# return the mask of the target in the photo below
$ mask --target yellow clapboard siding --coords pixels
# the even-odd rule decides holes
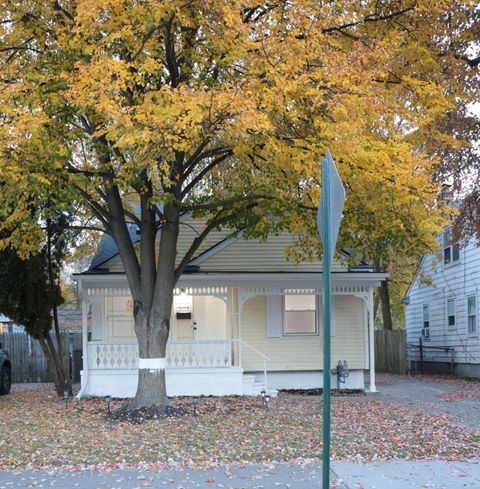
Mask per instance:
[[[232,240],[230,244],[208,258],[200,264],[200,272],[207,272],[211,271],[224,272],[321,272],[322,268],[321,261],[317,261],[297,263],[287,259],[286,251],[292,244],[294,240],[290,233],[285,232],[278,235],[270,236],[267,241],[253,240],[245,240],[241,236]],[[194,240],[203,229],[205,225],[205,220],[195,220],[191,218],[184,218],[180,227],[177,249],[177,264],[182,258]],[[193,256],[197,257],[215,245],[232,236],[232,230],[228,229],[210,231],[201,247]],[[112,272],[123,272],[123,266],[120,259],[118,255],[105,265]],[[345,266],[335,263],[332,269],[334,271],[348,271]]]
[[[293,237],[288,233],[282,233],[278,235],[270,236],[267,241],[238,239],[222,250],[208,258],[201,266],[201,271],[240,272],[244,271],[267,272],[322,272],[322,265],[321,261],[303,262],[298,264],[293,261],[287,259],[286,251],[293,243]],[[347,270],[345,267],[335,263],[333,267],[333,271],[343,271]]]
[[[267,365],[268,370],[321,370],[323,366],[323,342],[321,336],[281,337],[267,337],[266,328],[266,299],[262,296],[249,299],[245,304],[241,318],[242,339],[261,352],[268,356],[271,360]],[[363,369],[366,361],[364,345],[365,341],[364,307],[362,299],[351,296],[335,296],[335,334],[332,338],[332,368],[336,366],[338,360],[347,360],[350,369]],[[243,347],[243,368],[247,371],[263,371],[263,361],[257,354]]]

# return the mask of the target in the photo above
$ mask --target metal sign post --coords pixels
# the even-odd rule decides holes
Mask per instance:
[[[322,184],[320,204],[317,219],[317,225],[323,245],[323,367],[323,443],[322,466],[322,489],[328,489],[330,481],[330,427],[331,397],[331,287],[331,268],[336,245],[345,198],[345,191],[329,150],[327,149],[326,156],[322,161]]]

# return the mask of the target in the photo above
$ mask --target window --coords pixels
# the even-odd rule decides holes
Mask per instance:
[[[449,327],[455,327],[456,323],[455,316],[455,300],[456,299],[452,298],[447,300],[447,323]]]
[[[424,304],[423,307],[423,329],[428,331],[429,329],[430,322],[429,313],[429,306],[428,304]],[[426,333],[425,336],[427,336]]]
[[[453,241],[452,232],[452,228],[447,228],[444,233],[443,240],[443,252],[444,264],[448,264],[458,262],[460,258],[460,250],[459,243]]]
[[[472,295],[467,297],[467,311],[468,333],[473,334],[477,332],[476,315],[477,315],[476,310],[477,309],[476,302],[476,296]]]
[[[317,301],[315,295],[297,295],[285,294],[284,299],[284,310],[283,333],[285,335],[312,335],[317,334]]]

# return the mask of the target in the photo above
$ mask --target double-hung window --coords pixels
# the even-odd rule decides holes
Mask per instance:
[[[475,334],[477,331],[477,306],[476,295],[472,295],[467,297],[467,316],[468,330],[468,334]]]
[[[430,316],[429,305],[424,303],[423,308],[423,325],[422,336],[426,338],[430,337],[429,331],[430,321]]]
[[[445,230],[443,237],[443,259],[445,265],[451,264],[460,261],[460,247],[459,243],[453,240],[452,228],[450,227]]]
[[[448,327],[452,327],[452,328],[456,326],[456,319],[455,302],[455,298],[451,298],[447,299],[447,321]]]
[[[283,330],[283,335],[314,335],[318,333],[317,306],[317,299],[315,295],[303,295],[285,294],[284,299],[284,307]]]

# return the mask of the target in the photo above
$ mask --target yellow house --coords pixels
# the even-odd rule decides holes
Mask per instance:
[[[257,395],[263,390],[322,388],[322,267],[320,261],[297,264],[287,259],[285,251],[292,243],[292,237],[286,233],[269,237],[268,241],[246,240],[241,236],[232,237],[230,229],[210,233],[202,250],[196,254],[179,280],[175,293],[167,355],[166,381],[168,395]],[[138,369],[138,351],[133,326],[132,303],[122,264],[112,239],[105,237],[88,271],[75,275],[83,308],[83,369],[80,395],[110,395],[116,397],[132,397],[136,392]],[[364,389],[364,372],[369,369],[369,390],[375,390],[373,323],[373,290],[387,277],[364,265],[352,268],[335,263],[332,276],[333,297],[332,352],[332,387]],[[190,221],[183,226],[178,241],[179,255],[195,237],[201,222]],[[339,379],[338,362],[348,366],[348,377]],[[133,240],[139,239],[133,226],[130,230]],[[91,315],[91,331],[87,332],[87,318]]]

